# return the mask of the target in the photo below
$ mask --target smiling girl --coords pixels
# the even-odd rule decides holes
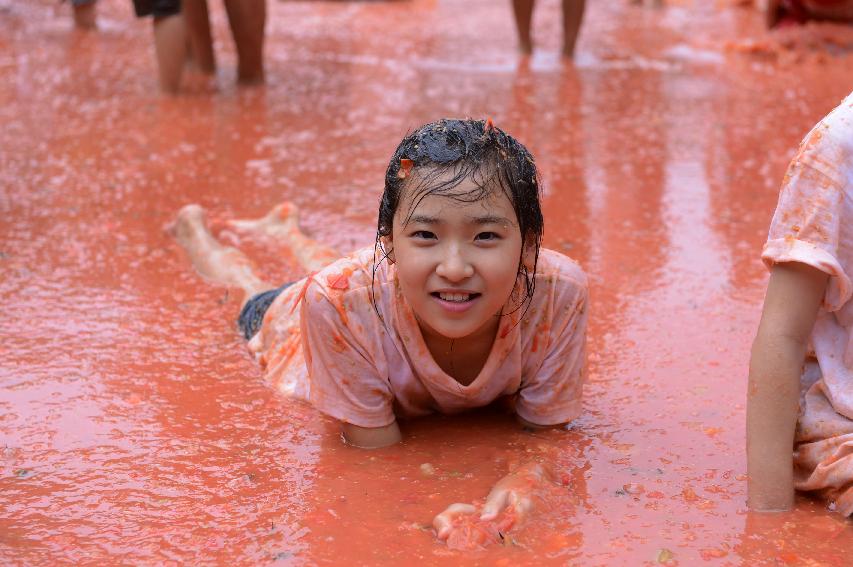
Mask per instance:
[[[521,426],[535,428],[562,425],[580,414],[587,318],[587,280],[581,268],[570,258],[540,247],[543,231],[538,174],[532,156],[524,146],[488,121],[442,120],[421,127],[403,139],[389,162],[379,209],[376,245],[335,261],[338,254],[301,233],[294,205],[282,204],[261,220],[231,222],[234,227],[282,240],[311,275],[277,289],[258,278],[250,261],[240,251],[220,245],[205,227],[204,211],[194,204],[182,209],[172,230],[199,272],[212,281],[244,290],[245,297],[239,325],[271,382],[284,393],[304,399],[340,422],[345,441],[360,448],[379,448],[401,441],[398,420],[437,412],[454,413],[509,398]],[[503,519],[503,529],[529,510],[536,487],[551,477],[548,465],[532,462],[520,466],[497,483],[479,512],[484,521]],[[456,504],[437,516],[434,523],[440,539],[450,536],[460,517],[478,512],[473,506]]]

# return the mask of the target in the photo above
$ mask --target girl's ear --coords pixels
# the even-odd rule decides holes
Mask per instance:
[[[393,240],[390,234],[389,236],[380,236],[380,243],[385,255],[389,262],[393,264],[395,262],[393,244]]]

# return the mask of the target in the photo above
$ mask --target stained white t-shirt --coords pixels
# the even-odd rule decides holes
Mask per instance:
[[[517,415],[532,423],[547,425],[569,422],[579,414],[584,375],[588,293],[586,275],[574,261],[563,255],[543,248],[535,276],[535,293],[527,309],[514,310],[512,300],[505,309],[496,338],[483,369],[470,385],[464,386],[440,369],[428,350],[417,322],[397,283],[395,267],[386,261],[374,268],[373,248],[365,248],[288,287],[268,308],[261,330],[248,344],[263,366],[266,377],[282,392],[310,401],[315,407],[336,419],[362,427],[380,427],[390,424],[397,417],[417,417],[435,412],[454,413],[489,404],[504,396],[514,396]]]
[[[853,272],[853,93],[814,127],[804,139],[784,178],[778,202],[761,258],[769,266],[782,262],[801,262],[824,272],[830,276],[825,294],[811,338],[815,356],[819,364],[827,396],[835,410],[853,420],[853,303],[851,299],[851,276]]]

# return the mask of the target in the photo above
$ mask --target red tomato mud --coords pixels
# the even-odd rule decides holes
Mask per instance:
[[[851,523],[827,512],[823,503],[800,497],[793,513],[756,516],[745,511],[744,405],[748,355],[767,276],[758,259],[784,171],[801,137],[852,88],[851,30],[832,28],[832,41],[818,42],[810,25],[801,41],[763,31],[759,13],[723,2],[676,2],[660,10],[601,0],[589,2],[575,67],[559,62],[559,2],[540,1],[535,17],[537,50],[530,60],[517,57],[509,2],[463,0],[374,3],[270,2],[267,42],[268,85],[253,89],[234,88],[235,58],[221,2],[211,2],[220,68],[213,84],[194,82],[181,97],[158,96],[149,22],[133,19],[129,1],[99,0],[99,32],[73,33],[68,5],[51,0],[0,0],[0,293],[4,306],[0,324],[0,563],[7,565],[348,564],[585,565],[848,565],[853,549]],[[336,427],[307,405],[283,398],[264,383],[233,323],[240,305],[235,294],[204,284],[163,229],[182,205],[196,201],[210,210],[213,221],[260,216],[285,198],[302,208],[304,226],[320,239],[344,251],[371,244],[384,172],[395,143],[416,125],[443,116],[489,117],[530,145],[545,181],[546,245],[578,258],[592,279],[589,374],[582,415],[568,431],[524,432],[498,410],[402,423],[405,441],[389,450],[363,451],[342,445]],[[530,519],[478,550],[459,550],[435,540],[432,517],[453,502],[478,503],[512,464],[543,450],[555,452],[563,485],[549,487]],[[246,248],[271,282],[300,276],[291,258],[225,229],[221,239]]]

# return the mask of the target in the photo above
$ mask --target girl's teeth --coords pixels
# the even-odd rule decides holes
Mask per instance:
[[[467,301],[471,294],[453,293],[439,293],[440,298],[446,301],[460,302]]]

